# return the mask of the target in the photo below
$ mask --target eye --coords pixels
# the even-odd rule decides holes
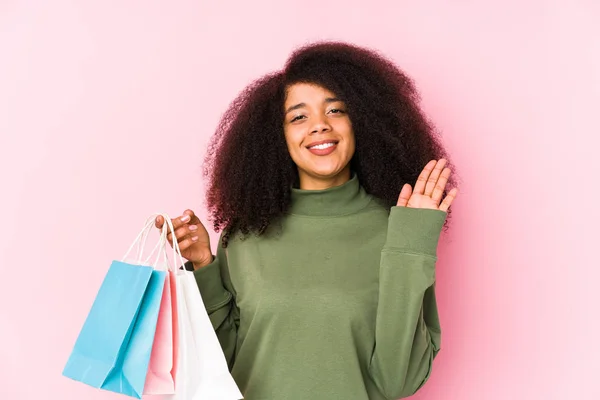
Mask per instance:
[[[337,114],[341,114],[345,112],[346,111],[344,111],[340,109],[334,109],[336,108],[330,110],[330,112]]]
[[[290,122],[295,122],[295,121],[305,117],[304,115],[298,115],[294,117]]]

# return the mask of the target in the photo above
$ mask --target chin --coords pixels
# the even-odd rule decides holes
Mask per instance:
[[[323,168],[321,169],[315,169],[307,170],[308,173],[313,176],[317,178],[326,179],[334,178],[341,174],[345,172],[344,168],[339,169],[337,168]]]

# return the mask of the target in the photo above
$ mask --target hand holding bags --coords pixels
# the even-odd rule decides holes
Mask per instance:
[[[173,255],[174,268],[169,265],[166,250],[168,229],[175,232],[169,215],[161,214],[165,221],[158,243],[146,260],[142,261],[144,246],[157,214],[150,217],[121,261],[113,261],[91,308],[63,372],[65,376],[92,386],[138,398],[145,394],[168,394],[173,400],[238,400],[243,398],[228,369],[225,358],[203,303],[193,273],[181,268],[184,262],[177,241],[174,240]],[[126,262],[127,256],[138,243],[138,256],[134,261]],[[157,249],[158,253],[152,267],[148,262]]]
[[[124,262],[132,248],[147,229],[151,229],[153,221],[149,221],[131,246],[122,261],[113,261],[106,275],[78,337],[64,370],[63,375],[94,387],[141,398],[145,382],[147,369],[150,358],[166,272],[157,270],[147,264],[149,259],[142,261],[140,252],[135,262]]]

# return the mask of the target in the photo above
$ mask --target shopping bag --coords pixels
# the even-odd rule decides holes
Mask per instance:
[[[178,347],[177,291],[176,290],[176,276],[174,268],[171,267],[166,254],[166,246],[161,250],[163,255],[164,264],[167,270],[164,289],[157,322],[155,336],[143,393],[152,395],[167,394],[174,394],[175,390],[175,377],[177,365]],[[162,227],[166,235],[167,224]],[[163,216],[166,221],[167,216]]]
[[[169,399],[184,400],[203,400],[207,399],[230,400],[244,399],[239,389],[229,371],[226,359],[203,303],[193,272],[185,270],[183,266],[184,262],[176,240],[174,242],[174,257],[178,256],[178,262],[176,278],[179,342],[178,362],[175,381],[176,385],[175,394]],[[170,231],[174,231],[171,221],[167,220]]]
[[[180,344],[180,358],[183,357],[183,364],[179,364],[177,379],[181,380],[182,392],[186,393],[186,397],[177,397],[177,399],[188,400],[216,399],[223,400],[235,400],[244,399],[228,368],[227,362],[202,300],[193,272],[179,269],[177,276],[177,290],[179,294],[179,302],[182,306],[179,310],[180,330],[184,332]]]
[[[150,259],[143,261],[140,252],[134,262],[126,260],[130,251],[148,229],[152,229],[153,222],[149,219],[144,227],[121,261],[113,261],[100,287],[63,371],[63,375],[91,386],[123,394],[137,398],[141,398],[146,377],[166,275],[165,271],[157,270],[147,263]],[[161,241],[166,240],[161,233]]]

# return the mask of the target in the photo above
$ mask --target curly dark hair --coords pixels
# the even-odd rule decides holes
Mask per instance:
[[[226,247],[230,236],[235,233],[262,235],[272,223],[287,213],[291,197],[291,187],[298,184],[298,170],[288,151],[284,134],[284,105],[287,87],[297,83],[310,83],[324,87],[345,102],[355,135],[356,149],[350,164],[364,189],[390,207],[396,204],[400,190],[405,183],[413,185],[427,162],[445,157],[452,172],[444,197],[450,189],[456,186],[455,169],[434,128],[419,107],[420,98],[411,79],[392,62],[374,50],[340,42],[322,42],[302,46],[293,52],[282,70],[266,75],[247,86],[231,104],[223,116],[209,144],[204,165],[204,176],[208,178],[206,201],[210,219],[216,232],[223,230],[222,245]],[[447,229],[449,217],[444,224]]]

